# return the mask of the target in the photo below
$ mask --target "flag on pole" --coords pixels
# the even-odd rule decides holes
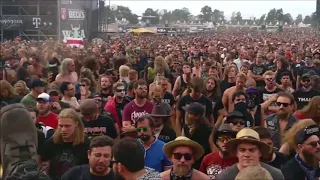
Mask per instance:
[[[73,47],[80,48],[84,48],[84,43],[83,38],[67,38],[66,40],[66,44],[70,47],[75,48]]]

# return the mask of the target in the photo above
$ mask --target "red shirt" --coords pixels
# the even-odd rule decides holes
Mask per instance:
[[[222,170],[224,170],[238,162],[238,159],[235,157],[222,158],[219,153],[220,152],[214,152],[205,156],[201,163],[199,170],[204,173],[208,175],[210,178],[212,180],[216,179],[216,176],[222,172]]]
[[[58,115],[52,112],[50,114],[44,117],[43,116],[39,116],[38,118],[38,122],[40,122],[55,129],[58,127]]]
[[[293,115],[294,117],[300,120],[305,119],[309,119],[312,118],[302,112],[300,111],[296,111]]]

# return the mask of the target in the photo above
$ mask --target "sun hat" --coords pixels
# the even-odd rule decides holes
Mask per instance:
[[[204,153],[204,150],[202,146],[198,143],[184,136],[179,136],[174,140],[165,144],[164,148],[163,146],[163,151],[168,159],[171,159],[174,149],[181,146],[185,146],[190,147],[193,151],[193,156],[195,161],[201,158]]]
[[[205,111],[205,109],[203,105],[197,102],[194,102],[188,105],[189,106],[185,106],[181,109],[186,110],[184,111],[195,115],[200,115],[200,116],[204,115]]]
[[[216,143],[218,138],[222,135],[228,135],[232,137],[233,138],[237,137],[236,136],[236,132],[232,130],[229,124],[222,124],[219,128],[215,133],[213,139],[215,140],[213,141],[216,146],[218,147],[217,143]]]
[[[150,116],[155,117],[161,117],[159,118],[164,117],[169,117],[172,115],[168,114],[168,113],[165,109],[163,105],[159,104],[160,105],[156,105],[152,111],[152,114],[151,112]]]
[[[236,146],[242,143],[254,144],[258,146],[263,157],[267,157],[271,151],[272,150],[270,146],[267,144],[261,141],[260,140],[259,134],[254,130],[250,128],[244,128],[238,132],[235,139],[231,140],[228,142],[226,144],[227,151],[232,152],[233,152],[236,150]]]

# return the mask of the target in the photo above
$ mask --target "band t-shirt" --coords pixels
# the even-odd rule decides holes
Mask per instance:
[[[137,106],[138,105],[134,102],[136,101],[132,101],[125,106],[123,112],[123,121],[131,121],[132,126],[133,125],[135,124],[137,119],[142,116],[146,114],[151,114],[152,111],[154,106],[154,103],[150,102],[152,101],[147,100],[145,104],[141,107]]]
[[[90,139],[96,136],[105,135],[106,135],[114,139],[117,137],[117,133],[113,119],[110,118],[110,117],[103,115],[99,115],[97,119],[96,120],[86,121],[82,119],[82,121],[84,125],[84,131]]]
[[[299,89],[292,93],[293,97],[294,95],[295,102],[297,103],[297,107],[299,111],[301,109],[308,104],[311,99],[315,96],[319,96],[320,94],[320,92],[314,89],[310,89],[312,90],[306,92],[301,89]]]
[[[89,142],[86,138],[85,142],[78,145],[73,145],[72,142],[64,143],[60,143],[54,144],[52,137],[45,142],[44,149],[44,151],[40,154],[42,159],[42,161],[50,161],[49,174],[52,180],[60,180],[61,176],[67,171],[71,168],[75,166],[84,164],[88,164],[88,161],[87,152],[89,148]]]

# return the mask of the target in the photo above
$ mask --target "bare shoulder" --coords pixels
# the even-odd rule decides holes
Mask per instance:
[[[209,180],[210,180],[209,176],[208,176],[200,171],[194,169],[193,171],[193,175],[194,179]]]
[[[167,170],[161,173],[160,174],[162,180],[170,180],[170,171],[172,170]]]

